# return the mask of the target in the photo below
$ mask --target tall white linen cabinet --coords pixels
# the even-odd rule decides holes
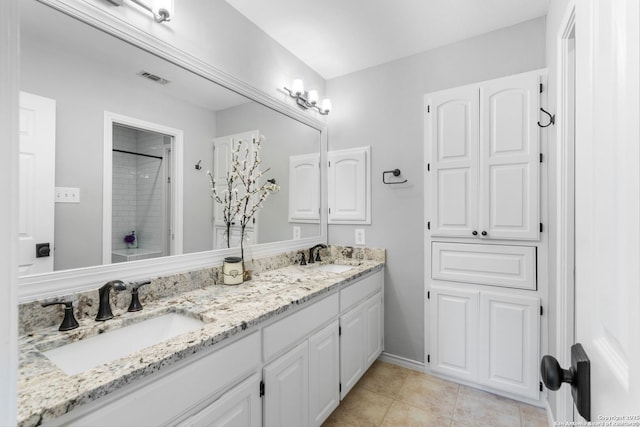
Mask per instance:
[[[546,70],[539,70],[425,95],[425,336],[425,359],[427,372],[534,404],[540,402],[541,392],[538,365],[547,335],[545,326],[547,240],[545,226],[546,167],[543,156],[544,132],[547,116],[540,111],[544,95]]]

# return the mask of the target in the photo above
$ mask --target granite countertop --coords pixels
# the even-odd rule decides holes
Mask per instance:
[[[383,269],[383,261],[360,260],[349,263],[355,268],[342,273],[325,272],[310,266],[293,265],[278,269],[254,274],[252,280],[236,286],[215,285],[154,301],[145,305],[144,310],[136,313],[114,310],[115,318],[105,322],[97,322],[92,319],[81,319],[79,328],[68,332],[59,332],[56,327],[43,328],[19,337],[18,406],[18,425],[22,427],[39,425],[68,412],[77,406],[92,401],[136,380],[161,370],[195,353],[208,349],[215,344],[284,312],[346,285],[365,274]],[[201,329],[184,334],[103,365],[72,376],[67,375],[40,352],[53,348],[166,313],[179,313],[197,318],[206,323]]]

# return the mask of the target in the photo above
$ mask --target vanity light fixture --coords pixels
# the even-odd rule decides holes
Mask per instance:
[[[324,98],[320,106],[318,103],[319,98],[317,90],[304,91],[304,84],[302,79],[295,79],[292,84],[292,88],[290,89],[284,86],[284,90],[293,98],[294,98],[299,106],[304,109],[312,108],[317,110],[322,115],[327,115],[332,109],[330,98]]]
[[[156,9],[149,5],[145,2],[141,0],[130,0],[134,3],[138,5],[144,9],[152,13],[152,14],[156,23],[169,22],[171,19],[169,9],[162,7]],[[124,0],[106,0],[110,3],[117,6],[122,6]]]

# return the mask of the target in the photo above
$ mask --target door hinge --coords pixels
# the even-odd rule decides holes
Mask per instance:
[[[430,171],[430,163],[428,163],[427,166],[427,171]]]
[[[331,208],[328,208],[328,213],[331,214]]]
[[[331,167],[331,163],[332,162],[328,161],[328,167]]]
[[[430,291],[428,291],[427,294],[427,299],[430,299]]]
[[[543,93],[543,85],[541,82],[539,85],[539,92],[542,93]]]
[[[539,385],[539,391],[542,392],[543,390],[543,384],[540,380]]]
[[[167,177],[167,183],[169,183],[170,185],[171,181],[171,177]]]
[[[430,221],[428,221],[427,224],[427,229],[430,230]]]
[[[340,325],[339,327],[339,336],[343,335],[342,334],[342,330]]]
[[[339,391],[340,393],[342,389],[342,385],[340,382],[339,384]]]
[[[540,316],[543,316],[544,313],[543,306],[540,306]]]
[[[543,230],[543,223],[540,223],[539,226],[539,230],[542,234]]]
[[[265,385],[264,381],[262,381],[260,382],[259,391],[259,396],[262,397],[265,395]]]
[[[427,354],[427,363],[430,363],[430,354]]]
[[[253,224],[257,223],[256,222],[256,218],[255,217],[253,218],[252,219]]]
[[[427,105],[427,113],[430,113],[430,105]]]
[[[543,163],[543,153],[540,153],[539,158],[540,163]]]

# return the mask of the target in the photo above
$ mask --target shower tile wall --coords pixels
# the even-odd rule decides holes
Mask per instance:
[[[117,152],[113,152],[113,204],[112,249],[123,249],[127,247],[123,237],[135,229],[138,240],[138,247],[162,252],[164,247],[164,220],[163,167],[162,162],[158,159]],[[164,136],[123,127],[114,126],[113,133],[113,148],[117,149],[163,157]]]

